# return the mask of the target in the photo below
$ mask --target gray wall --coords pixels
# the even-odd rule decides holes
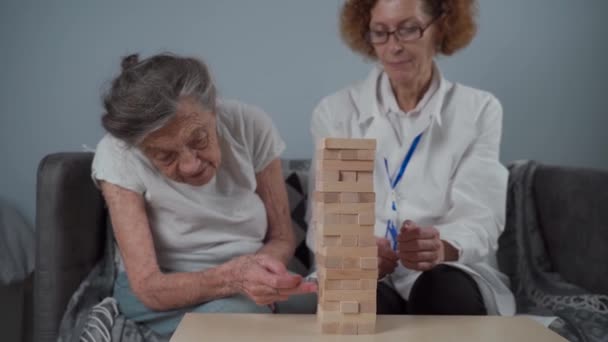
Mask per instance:
[[[320,98],[366,75],[370,67],[347,50],[337,38],[336,17],[341,0],[278,0],[166,1],[162,0],[132,1],[48,1],[2,0],[0,4],[0,134],[0,198],[12,203],[34,222],[35,175],[38,162],[46,154],[59,151],[79,151],[83,144],[93,147],[103,134],[98,121],[101,111],[99,95],[102,88],[118,70],[119,57],[132,52],[151,53],[171,51],[205,57],[209,63],[224,95],[259,105],[271,114],[288,145],[285,157],[296,158],[310,157],[312,148],[308,131],[310,112]],[[454,57],[440,59],[440,65],[447,78],[495,92],[505,108],[503,150],[503,161],[528,158],[559,164],[608,168],[607,138],[608,114],[603,105],[603,84],[608,75],[604,61],[608,53],[605,23],[602,19],[608,11],[608,0],[481,0],[481,31],[471,47]]]

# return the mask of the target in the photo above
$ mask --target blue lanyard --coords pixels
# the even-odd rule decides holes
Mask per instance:
[[[384,162],[387,175],[392,193],[394,194],[395,189],[402,179],[404,174],[411,159],[422,137],[423,133],[420,133],[413,141],[394,179],[392,179],[389,171],[388,162],[387,158],[384,158]],[[397,229],[396,224],[393,220],[389,219],[387,223],[387,227],[385,235],[385,238],[388,238],[389,234],[392,239],[393,243],[392,247],[396,252],[397,248]],[[393,195],[391,207],[394,212],[397,212],[396,198]]]

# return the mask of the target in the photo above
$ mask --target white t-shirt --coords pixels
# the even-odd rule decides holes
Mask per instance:
[[[97,147],[92,167],[92,176],[95,181],[103,180],[143,195],[159,266],[166,272],[188,272],[204,270],[224,263],[235,257],[255,252],[262,247],[267,230],[267,219],[265,207],[261,199],[255,192],[257,185],[255,176],[284,151],[285,144],[268,115],[258,108],[234,101],[220,101],[216,112],[218,140],[222,156],[222,161],[215,176],[208,184],[198,187],[173,181],[163,176],[136,147],[127,147],[125,143],[108,134],[102,138]]]

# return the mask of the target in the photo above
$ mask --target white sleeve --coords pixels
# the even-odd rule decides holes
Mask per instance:
[[[315,189],[315,181],[316,159],[317,147],[321,139],[331,136],[335,136],[334,128],[330,120],[331,114],[326,100],[322,100],[313,112],[310,129],[315,149],[308,174],[308,200],[306,214],[305,218],[308,225],[306,243],[310,250],[314,252],[314,240],[315,228],[312,222],[312,214],[314,202],[313,197]]]
[[[98,144],[96,150],[92,165],[92,178],[96,185],[99,186],[99,181],[104,181],[138,193],[143,194],[146,189],[139,174],[137,165],[138,161],[133,150],[136,147],[128,147],[125,143],[107,134]]]
[[[461,160],[452,179],[450,190],[450,198],[451,208],[439,221],[436,227],[440,233],[441,239],[447,241],[459,250],[459,261],[465,264],[473,264],[481,260],[491,253],[496,253],[499,235],[504,228],[508,171],[499,161],[499,154],[502,125],[502,106],[493,96],[481,111],[477,120],[477,137],[468,148]]]

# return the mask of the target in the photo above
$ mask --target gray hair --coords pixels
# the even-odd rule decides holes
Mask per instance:
[[[162,127],[175,116],[178,101],[183,98],[191,98],[197,100],[205,110],[215,111],[216,97],[216,89],[207,67],[203,61],[193,58],[189,58],[168,54],[155,55],[139,62],[137,53],[123,58],[121,74],[113,80],[111,87],[103,96],[103,103],[105,111],[102,117],[102,124],[108,133],[130,145],[135,145],[140,142],[150,133]]]

